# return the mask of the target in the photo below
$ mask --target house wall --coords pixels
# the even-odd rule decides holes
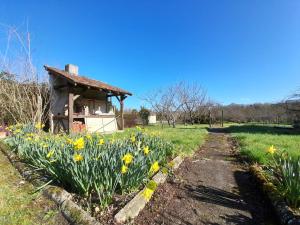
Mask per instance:
[[[149,120],[149,124],[156,124],[157,120],[156,119],[156,115],[149,115],[148,120]]]
[[[52,86],[59,85],[67,85],[67,84],[66,80],[56,76],[49,74],[49,80],[51,91],[50,113],[50,128],[53,133],[54,125],[52,117],[55,115],[65,115],[66,107],[67,109],[68,99],[68,92],[67,88],[63,88],[56,90]],[[68,130],[68,122],[67,120],[63,120],[64,125]]]
[[[115,117],[113,116],[109,118],[86,118],[85,121],[86,127],[89,132],[101,132],[110,133],[118,130],[117,126],[117,122]]]

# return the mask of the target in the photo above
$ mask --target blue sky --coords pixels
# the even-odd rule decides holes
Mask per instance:
[[[239,103],[270,102],[280,101],[300,87],[300,1],[254,0],[224,0],[183,1],[171,0],[132,1],[128,0],[94,1],[31,1],[2,0],[0,4],[0,23],[24,27],[24,22],[28,21],[32,42],[33,55],[36,65],[41,69],[44,64],[63,68],[66,63],[78,64],[80,73],[126,89],[135,94],[126,101],[126,107],[139,107],[142,103],[139,97],[156,88],[164,87],[181,80],[197,82],[206,88],[209,96],[219,103],[228,104],[232,102]]]

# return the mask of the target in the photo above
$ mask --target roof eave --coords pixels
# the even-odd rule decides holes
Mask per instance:
[[[111,89],[103,88],[102,87],[100,88],[95,86],[89,85],[84,84],[80,83],[81,85],[86,86],[90,86],[97,89],[98,88],[104,90],[106,90],[117,95],[127,95],[132,96],[132,93],[129,92],[125,90],[116,91]],[[52,69],[52,67],[47,66],[49,65],[44,65],[45,70],[48,71],[49,74],[57,75],[63,78],[68,80],[69,81],[73,84],[74,84],[78,83],[76,82],[68,77],[67,77],[60,73]],[[90,78],[85,78],[88,79]]]

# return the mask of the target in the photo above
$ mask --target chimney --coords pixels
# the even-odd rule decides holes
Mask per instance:
[[[65,71],[72,74],[73,75],[78,75],[78,66],[72,64],[69,64],[65,65]]]

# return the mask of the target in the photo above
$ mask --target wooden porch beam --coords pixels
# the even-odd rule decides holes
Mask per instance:
[[[120,97],[119,103],[120,101],[120,112],[121,122],[120,126],[121,130],[124,130],[124,114],[123,116],[124,112],[124,101],[126,98],[126,96],[122,95]]]
[[[71,133],[73,129],[73,108],[74,102],[73,98],[74,96],[73,92],[69,92],[68,99],[68,128],[69,133]]]
[[[119,97],[120,96],[115,96],[119,102],[120,104],[121,100]]]
[[[65,84],[61,85],[55,85],[52,87],[56,90],[67,87],[69,86]]]

